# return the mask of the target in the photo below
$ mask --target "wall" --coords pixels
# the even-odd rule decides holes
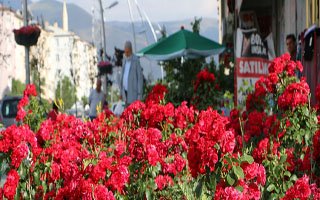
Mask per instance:
[[[25,81],[25,54],[24,47],[17,45],[14,39],[13,29],[19,29],[23,24],[21,16],[10,10],[2,7],[0,7],[0,73],[0,99],[6,95],[10,93],[12,80],[13,78],[19,80],[24,83]]]

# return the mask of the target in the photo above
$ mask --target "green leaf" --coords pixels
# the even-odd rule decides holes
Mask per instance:
[[[239,166],[233,166],[233,171],[239,180],[240,179],[244,179],[244,174],[243,169]]]
[[[146,192],[146,198],[147,200],[151,200],[152,199],[150,190],[147,189]]]
[[[243,192],[244,188],[241,186],[237,186],[235,187],[238,191]]]
[[[271,191],[275,190],[275,185],[274,184],[270,184],[267,188],[268,193],[269,192],[273,192]]]
[[[40,178],[39,171],[35,171],[33,174],[35,183],[37,184],[35,185],[40,185]]]
[[[241,162],[246,162],[250,164],[252,164],[254,161],[253,157],[249,155],[244,154],[241,158]]]
[[[284,174],[284,176],[290,177],[291,175],[292,174],[288,171],[287,170]]]
[[[197,185],[195,190],[196,194],[196,198],[197,196],[198,200],[201,196],[202,195],[203,183],[202,179],[200,179]]]
[[[287,155],[281,155],[280,159],[280,163],[285,163],[287,159]]]
[[[296,175],[294,174],[293,174],[290,179],[292,181],[296,181],[298,179]]]
[[[229,173],[227,176],[227,182],[230,186],[234,186],[232,185],[236,182],[235,181],[230,175]]]

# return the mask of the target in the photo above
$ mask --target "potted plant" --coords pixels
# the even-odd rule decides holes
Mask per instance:
[[[17,44],[25,46],[31,46],[36,45],[41,32],[40,28],[34,25],[28,25],[30,26],[25,26],[19,29],[14,29],[13,31],[15,36],[15,40],[17,43]]]
[[[99,73],[102,74],[106,74],[104,73],[108,74],[112,74],[112,64],[110,62],[106,61],[100,61],[98,65]]]

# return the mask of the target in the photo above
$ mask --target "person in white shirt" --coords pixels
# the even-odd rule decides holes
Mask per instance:
[[[103,106],[103,104],[105,100],[105,95],[101,90],[101,86],[102,84],[101,79],[98,79],[96,84],[96,88],[91,91],[89,98],[89,104],[90,108],[89,113],[89,118],[92,120],[97,117],[97,106],[99,105],[101,109]]]
[[[143,92],[143,74],[139,59],[137,56],[133,55],[132,49],[132,45],[130,41],[125,42],[124,56],[125,54],[122,69],[122,74],[121,78],[120,87],[121,98],[125,101],[126,107],[133,102],[137,100],[142,100]]]

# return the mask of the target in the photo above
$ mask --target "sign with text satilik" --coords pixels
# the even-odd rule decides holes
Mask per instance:
[[[257,80],[262,76],[266,76],[268,73],[268,68],[272,58],[273,53],[268,52],[271,50],[272,52],[274,47],[267,44],[272,44],[272,41],[267,41],[270,37],[264,40],[260,36],[255,29],[249,30],[244,30],[238,29],[237,34],[236,54],[235,87],[236,105],[244,105],[245,97],[249,88],[253,88]]]

